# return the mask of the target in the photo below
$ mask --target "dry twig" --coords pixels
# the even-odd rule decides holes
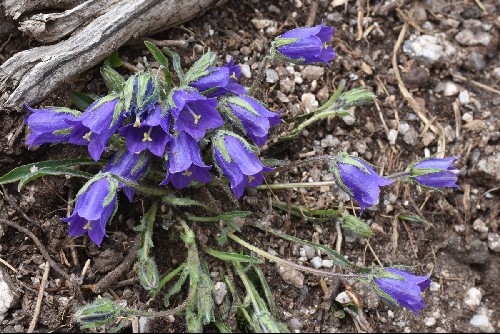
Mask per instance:
[[[39,316],[40,314],[42,302],[44,294],[45,287],[48,277],[50,269],[50,265],[48,261],[45,264],[44,273],[41,281],[40,284],[35,311],[31,322],[29,327],[27,333],[31,333],[33,332],[38,321]]]

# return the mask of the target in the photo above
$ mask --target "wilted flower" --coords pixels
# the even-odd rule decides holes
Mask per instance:
[[[278,124],[281,120],[277,114],[268,110],[254,98],[247,96],[241,95],[223,99],[222,105],[219,109],[228,117],[230,121],[234,124],[244,133],[258,145],[261,146],[266,143],[270,126]]]
[[[71,128],[68,124],[67,121],[75,120],[80,114],[78,111],[66,108],[58,107],[52,107],[45,109],[34,109],[25,104],[24,107],[32,113],[24,119],[25,122],[31,130],[31,133],[26,142],[29,146],[36,145],[41,145],[47,143],[59,143],[68,141]]]
[[[165,151],[166,146],[171,137],[169,133],[170,127],[170,123],[168,115],[164,116],[160,105],[157,105],[150,113],[145,116],[143,122],[138,117],[136,123],[127,125],[119,129],[118,131],[125,139],[129,152],[134,153],[140,152],[147,149],[157,156],[162,157]]]
[[[274,169],[263,165],[255,154],[250,149],[248,144],[243,138],[227,132],[223,132],[216,135],[217,138],[214,141],[214,155],[218,166],[229,179],[234,195],[238,200],[242,195],[245,187],[255,187],[263,183],[263,172],[269,172]]]
[[[455,157],[450,157],[446,158],[432,158],[424,159],[409,165],[406,171],[411,179],[424,186],[433,188],[444,187],[458,187],[456,184],[458,178],[459,170],[451,165],[458,159]]]
[[[237,82],[241,75],[241,69],[239,65],[233,65],[232,57],[231,60],[225,65],[221,67],[216,67],[208,69],[208,74],[193,82],[189,83],[189,85],[199,90],[200,92],[208,97],[214,97],[229,93],[233,93],[238,95],[242,94],[246,94],[246,89],[241,85],[237,83]]]
[[[360,216],[363,212],[365,207],[369,207],[373,205],[378,201],[380,192],[379,187],[385,186],[395,182],[392,180],[386,179],[381,177],[371,168],[369,164],[362,159],[350,156],[346,153],[339,153],[337,157],[329,162],[329,167],[333,174],[336,182],[343,190],[357,201],[361,209]]]
[[[224,121],[216,109],[217,101],[215,98],[207,98],[202,95],[193,89],[194,90],[176,90],[172,95],[173,104],[175,104],[170,111],[174,118],[175,122],[174,130],[181,132],[185,131],[186,132],[198,141],[204,137],[207,129],[212,129],[224,125]]]
[[[188,186],[193,179],[202,183],[208,183],[210,180],[210,172],[211,166],[206,166],[201,157],[201,153],[199,145],[195,139],[185,132],[182,132],[175,136],[170,144],[169,155],[167,162],[167,178],[160,184],[165,185],[171,181],[174,186],[178,189],[182,189]]]
[[[289,31],[276,38],[273,42],[273,49],[277,50],[281,56],[283,56],[289,60],[297,63],[306,64],[314,62],[327,62],[334,58],[336,54],[332,48],[325,44],[333,37],[334,28],[321,24],[313,27],[309,27],[297,28]]]
[[[115,108],[119,100],[110,96],[106,96],[90,105],[81,116],[74,120],[67,121],[68,125],[73,127],[69,137],[69,142],[78,145],[88,145],[88,150],[91,156],[95,161],[99,160],[101,155],[104,151],[109,138],[115,133],[123,120],[124,116],[120,113],[115,117]]]
[[[385,277],[379,278],[374,278],[374,281],[378,287],[377,291],[382,297],[391,302],[396,302],[397,304],[410,310],[417,316],[419,310],[425,307],[425,303],[422,297],[422,292],[430,285],[431,281],[428,276],[417,276],[402,270],[391,268],[387,268],[384,270],[390,274]],[[401,278],[401,279],[386,277],[393,273]],[[384,276],[383,270],[381,275]]]
[[[69,223],[69,236],[76,237],[87,233],[92,241],[99,246],[100,246],[105,235],[105,227],[114,210],[117,200],[117,194],[118,182],[104,176],[97,180],[91,180],[81,189],[81,193],[77,198],[75,208],[71,216],[61,220]]]
[[[116,153],[103,172],[113,174],[130,181],[136,182],[140,180],[145,174],[148,171],[150,162],[149,155],[145,152],[137,154],[138,153],[131,153],[125,149]],[[135,193],[135,189],[126,185],[119,181],[119,189],[120,187],[131,202]]]

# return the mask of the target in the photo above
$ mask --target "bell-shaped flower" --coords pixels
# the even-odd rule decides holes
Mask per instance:
[[[334,58],[336,54],[332,48],[326,44],[333,37],[334,28],[321,24],[313,27],[307,27],[297,28],[284,33],[273,41],[273,52],[277,51],[278,52],[277,56],[285,57],[285,59],[295,63],[306,64],[316,62],[327,62]]]
[[[380,191],[380,187],[388,185],[395,181],[380,177],[367,162],[360,158],[350,156],[346,153],[342,152],[335,158],[329,161],[329,169],[333,174],[336,182],[346,193],[357,201],[361,209],[360,216],[363,212],[365,207],[370,207],[378,202]]]
[[[429,188],[452,187],[458,187],[456,183],[458,178],[459,170],[455,167],[451,165],[458,160],[456,157],[450,157],[446,158],[427,158],[411,164],[407,167],[406,171],[410,179],[415,181],[421,185]]]
[[[51,107],[44,109],[34,109],[25,104],[24,107],[32,113],[23,119],[30,129],[31,133],[26,142],[30,146],[36,145],[36,146],[48,143],[59,143],[68,141],[71,128],[66,121],[73,121],[80,115],[80,111],[59,107]]]
[[[100,178],[90,180],[80,191],[77,197],[75,208],[71,216],[61,220],[69,223],[69,236],[76,237],[87,233],[92,241],[99,246],[100,246],[105,235],[105,227],[107,222],[113,213],[117,202],[117,197],[118,181],[102,175]]]
[[[386,268],[377,275],[377,277],[373,280],[376,285],[376,290],[379,295],[386,300],[392,303],[395,303],[412,311],[417,316],[419,310],[425,307],[425,303],[422,297],[423,291],[430,286],[431,282],[428,276],[416,276],[400,269]]]
[[[224,121],[216,109],[217,105],[217,100],[214,98],[207,98],[202,95],[193,89],[194,90],[176,90],[172,95],[172,100],[175,106],[170,109],[175,121],[174,130],[181,132],[185,132],[192,136],[196,141],[200,141],[205,135],[207,129],[213,129],[224,125]]]
[[[103,172],[115,175],[132,182],[137,182],[148,172],[150,164],[150,159],[147,152],[137,153],[132,153],[125,149],[117,152],[113,158],[106,167]],[[121,188],[131,203],[135,194],[135,190],[133,187],[127,186],[123,183],[119,181],[119,188]]]
[[[208,97],[214,97],[229,93],[233,93],[238,95],[242,94],[246,94],[246,89],[241,85],[237,83],[237,82],[241,75],[241,69],[239,65],[233,65],[232,57],[227,64],[221,67],[216,67],[208,69],[208,74],[195,81],[188,84],[197,89],[204,95]]]
[[[219,108],[220,111],[227,116],[231,123],[237,127],[258,145],[261,146],[266,143],[270,126],[278,124],[281,120],[277,114],[270,111],[263,106],[263,105],[253,98],[248,96],[241,95],[239,96],[233,96],[223,99]]]
[[[250,149],[250,145],[242,138],[229,132],[223,131],[216,134],[214,141],[214,156],[218,166],[230,181],[231,189],[238,200],[243,194],[245,187],[256,187],[263,183],[263,172],[271,172],[273,168],[266,167],[260,161],[254,152]]]
[[[120,110],[116,110],[117,103],[120,101],[112,96],[107,96],[90,105],[82,115],[75,120],[68,120],[67,124],[73,128],[69,136],[69,142],[78,145],[88,145],[88,149],[91,156],[95,161],[99,160],[101,155],[106,148],[106,145],[109,139],[117,130],[124,118]]]
[[[208,183],[210,180],[210,172],[211,166],[206,166],[202,159],[199,145],[197,141],[188,134],[183,131],[176,136],[174,136],[169,146],[169,151],[167,163],[167,178],[160,184],[165,185],[171,182],[178,189],[182,189],[188,186],[191,182],[193,180],[203,183]]]
[[[147,149],[157,156],[162,157],[165,151],[166,146],[171,137],[169,133],[170,123],[168,115],[163,116],[161,107],[158,104],[144,119],[142,123],[138,117],[135,123],[127,125],[119,129],[118,132],[125,138],[127,147],[130,153],[137,153]]]

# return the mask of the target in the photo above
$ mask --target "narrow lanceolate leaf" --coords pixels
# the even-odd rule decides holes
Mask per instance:
[[[169,61],[158,47],[152,43],[148,41],[144,42],[149,51],[153,56],[154,59],[160,64],[160,68],[164,74],[165,78],[165,80],[171,88],[171,86],[173,86],[172,76],[170,71],[169,68]]]
[[[173,66],[176,73],[180,81],[180,86],[184,86],[187,85],[185,78],[185,74],[181,67],[180,57],[179,54],[172,50],[167,48],[163,48],[162,51],[163,53],[172,58]]]
[[[165,196],[163,197],[162,198],[163,202],[169,204],[176,206],[198,206],[203,208],[210,212],[214,212],[214,210],[207,205],[206,205],[202,203],[191,199],[185,198],[181,198],[170,196]]]
[[[261,262],[263,261],[258,258],[241,254],[229,252],[218,251],[213,249],[208,248],[204,250],[207,254],[208,254],[216,258],[224,261],[241,262],[258,264],[263,263]]]
[[[189,70],[186,75],[186,82],[187,84],[198,79],[203,76],[209,74],[208,69],[213,66],[215,59],[215,54],[211,52],[206,52],[202,57],[197,60]]]
[[[223,221],[231,221],[236,218],[240,217],[244,217],[248,216],[252,214],[252,212],[248,211],[233,211],[231,212],[223,213],[223,214],[216,216],[195,216],[190,214],[186,214],[187,218],[192,221],[201,222],[217,222],[222,220]]]
[[[0,177],[0,184],[6,184],[13,183],[19,181],[35,172],[40,169],[45,168],[58,168],[81,165],[92,165],[103,164],[94,161],[93,159],[70,159],[66,160],[52,160],[33,163],[17,167],[12,170],[6,174]]]
[[[122,91],[125,83],[123,76],[109,66],[104,65],[106,66],[101,67],[100,71],[103,78],[108,89],[112,92],[118,93]]]
[[[18,191],[21,191],[27,183],[44,176],[52,175],[57,176],[62,175],[72,177],[79,177],[89,179],[93,176],[92,174],[71,168],[65,167],[45,167],[34,170],[29,174],[23,177],[20,181],[18,185]]]
[[[83,111],[87,109],[87,108],[96,100],[91,97],[83,93],[74,91],[69,92],[69,96],[72,102],[78,109]]]
[[[123,61],[121,60],[117,51],[115,51],[104,61],[105,65],[107,65],[111,67],[120,67],[123,65]]]

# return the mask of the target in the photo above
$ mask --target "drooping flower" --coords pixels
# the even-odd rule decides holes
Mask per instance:
[[[361,209],[360,216],[363,212],[365,207],[370,207],[378,202],[380,191],[379,187],[385,186],[395,182],[381,177],[371,168],[369,164],[362,159],[350,156],[346,153],[342,152],[334,159],[329,162],[329,167],[333,174],[336,182],[346,193],[357,201]]]
[[[128,150],[124,149],[117,152],[113,158],[106,167],[103,172],[113,174],[130,181],[137,182],[147,173],[150,163],[149,155],[145,152],[139,153],[130,153]],[[135,193],[135,189],[126,185],[119,181],[119,188],[121,188],[131,203]]]
[[[166,146],[171,137],[169,133],[170,123],[168,116],[163,116],[161,106],[159,104],[146,115],[142,122],[138,117],[136,123],[127,125],[119,129],[118,131],[125,139],[129,152],[134,153],[141,152],[146,149],[150,150],[154,155],[162,157],[165,151]]]
[[[174,118],[175,124],[174,129],[179,132],[186,132],[198,141],[204,137],[207,129],[213,129],[224,125],[224,121],[216,109],[217,101],[215,98],[207,98],[202,95],[193,89],[194,90],[176,90],[172,95],[172,100],[175,105],[170,111]]]
[[[327,62],[334,58],[336,54],[332,48],[325,44],[333,37],[334,28],[321,24],[313,27],[309,27],[297,28],[289,31],[276,38],[273,42],[273,50],[276,50],[280,56],[284,56],[288,60],[296,63],[305,64],[316,62]]]
[[[69,142],[78,145],[88,145],[88,150],[91,156],[95,161],[99,160],[101,155],[104,151],[109,138],[115,133],[123,120],[124,116],[121,112],[115,113],[115,109],[119,100],[111,96],[106,96],[90,105],[81,116],[74,120],[67,120],[68,125],[72,126],[72,130],[69,136]]]
[[[210,180],[210,172],[211,166],[206,166],[202,159],[199,145],[197,141],[188,134],[183,131],[176,136],[174,136],[169,146],[169,157],[167,161],[167,178],[160,184],[165,185],[171,182],[178,189],[182,189],[188,186],[191,182],[193,180],[203,183],[208,183]]]
[[[428,276],[417,276],[402,270],[391,268],[387,268],[384,270],[390,274],[394,274],[400,277],[402,279],[391,278],[384,274],[383,270],[381,276],[386,276],[382,278],[374,278],[374,281],[378,287],[376,290],[383,298],[391,302],[396,302],[397,304],[410,310],[417,316],[419,310],[425,307],[425,303],[422,297],[423,291],[430,286],[431,282]]]
[[[432,188],[447,187],[458,187],[456,183],[458,178],[459,170],[451,164],[458,160],[456,157],[450,157],[446,158],[433,158],[423,159],[415,163],[410,164],[406,170],[410,179],[414,180],[421,185]]]
[[[61,220],[69,223],[69,236],[76,237],[87,233],[92,241],[99,246],[100,246],[105,235],[105,227],[114,210],[117,200],[117,195],[118,181],[104,176],[97,180],[91,180],[82,188],[81,192],[77,197],[75,208],[71,216]]]
[[[241,85],[237,83],[237,82],[241,75],[241,69],[239,65],[233,65],[232,57],[227,64],[221,67],[216,67],[208,69],[208,74],[195,81],[191,82],[189,85],[199,90],[203,94],[208,97],[216,97],[230,92],[238,95],[242,94],[246,94],[246,89]]]
[[[26,142],[29,146],[40,145],[47,143],[59,143],[68,141],[71,128],[67,123],[67,121],[71,121],[76,119],[80,115],[80,111],[59,107],[52,107],[44,109],[35,109],[25,104],[24,107],[32,113],[23,119],[30,129],[31,133]]]
[[[227,132],[222,132],[217,134],[214,140],[214,155],[218,166],[230,181],[231,187],[236,198],[239,199],[243,194],[245,187],[255,187],[263,183],[263,172],[269,172],[274,169],[263,165],[253,151],[250,150],[249,145],[244,139],[234,134]]]
[[[266,143],[270,126],[278,124],[281,120],[277,114],[268,110],[254,98],[247,96],[241,95],[239,96],[234,96],[223,99],[222,105],[219,109],[228,117],[230,121],[234,124],[246,135],[258,145],[261,146]]]

